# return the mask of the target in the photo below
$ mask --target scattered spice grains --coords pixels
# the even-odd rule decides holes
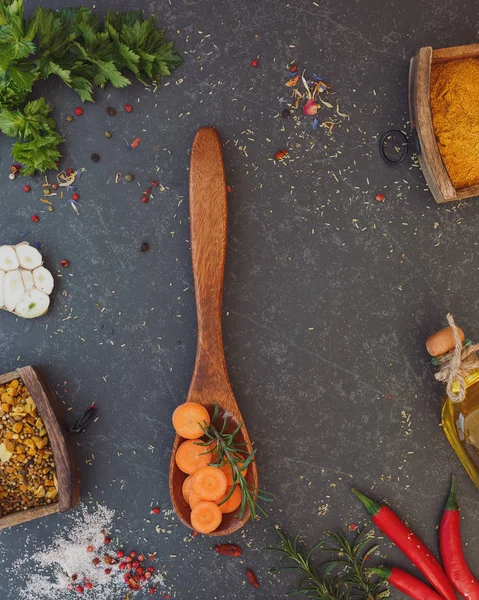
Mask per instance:
[[[135,551],[129,552],[130,563],[117,561],[125,554],[125,550],[119,550],[112,556],[106,552],[113,544],[114,536],[105,536],[105,532],[112,532],[115,512],[102,505],[91,507],[81,505],[67,515],[67,522],[63,530],[56,534],[48,545],[31,551],[26,550],[26,555],[14,562],[11,568],[11,575],[15,576],[20,572],[25,573],[25,582],[17,600],[63,600],[83,593],[91,600],[117,600],[134,597],[137,590],[139,600],[153,586],[157,592],[164,587],[163,578],[155,567],[145,562],[156,559],[155,554],[139,554]]]

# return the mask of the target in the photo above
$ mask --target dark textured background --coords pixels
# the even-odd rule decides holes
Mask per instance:
[[[172,0],[135,4],[156,15],[185,58],[183,66],[155,94],[137,85],[119,92],[108,87],[72,124],[64,120],[78,103],[74,93],[55,82],[38,89],[54,104],[54,115],[65,138],[63,167],[88,167],[80,186],[82,209],[79,219],[65,201],[55,200],[55,213],[42,212],[39,178],[28,196],[20,190],[24,180],[8,181],[10,140],[0,137],[1,243],[16,243],[27,230],[29,242],[41,242],[47,266],[59,274],[58,261],[68,257],[72,268],[60,271],[49,315],[31,322],[0,314],[0,372],[28,364],[40,364],[74,417],[95,400],[100,418],[77,442],[83,494],[118,510],[122,538],[135,546],[144,535],[164,563],[172,595],[181,599],[283,598],[295,578],[268,574],[277,558],[262,549],[276,539],[273,524],[278,521],[291,533],[301,527],[310,543],[319,538],[323,529],[366,523],[365,513],[349,491],[353,484],[392,504],[430,545],[437,546],[437,526],[452,472],[457,474],[464,519],[463,533],[471,566],[478,570],[479,497],[440,430],[440,385],[434,382],[423,343],[451,310],[472,338],[478,339],[476,286],[478,201],[436,206],[419,171],[409,160],[396,170],[383,165],[377,151],[377,134],[407,122],[407,77],[409,57],[421,46],[441,47],[475,42],[479,18],[474,3],[453,0],[388,2],[347,0],[279,2]],[[229,237],[224,302],[224,339],[233,388],[257,448],[261,485],[278,496],[266,518],[228,539],[245,547],[244,564],[214,555],[211,539],[199,537],[187,544],[188,529],[164,514],[148,522],[151,503],[170,509],[167,475],[172,433],[170,413],[185,398],[194,361],[196,339],[188,224],[188,153],[195,130],[206,123],[217,127],[224,142],[229,185]],[[293,60],[333,85],[342,110],[351,115],[328,139],[323,128],[313,133],[310,119],[298,122],[276,118],[288,63]],[[23,573],[11,574],[7,568],[27,547],[49,540],[65,517],[56,516],[0,533],[3,550],[0,580],[3,599],[16,600]],[[152,176],[167,188],[145,206],[138,199]],[[262,583],[258,591],[244,583],[244,566],[252,566]],[[126,101],[134,105],[134,113],[107,117],[106,106],[121,107]],[[131,1],[99,1],[98,10],[133,8]],[[290,150],[289,160],[276,165],[271,156],[284,146]],[[114,184],[118,171],[135,173],[133,184]],[[396,563],[400,555],[383,541],[380,549]],[[127,151],[123,139],[143,138],[138,149]],[[142,240],[150,243],[148,254],[138,252]],[[93,151],[102,155],[98,165],[88,159]],[[259,54],[261,67],[253,69],[249,62]],[[29,221],[33,212],[42,215],[39,225]],[[384,204],[374,201],[378,190],[386,195]],[[58,8],[70,3],[50,1],[44,5]],[[111,140],[103,138],[105,128],[114,132]]]

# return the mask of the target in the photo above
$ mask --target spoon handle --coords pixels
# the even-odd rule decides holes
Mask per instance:
[[[215,128],[203,127],[197,133],[194,140],[191,153],[189,195],[192,258],[198,325],[198,338],[195,368],[187,400],[214,403],[214,398],[206,397],[209,393],[231,391],[227,373],[222,334],[222,302],[227,235],[227,194],[221,142]]]

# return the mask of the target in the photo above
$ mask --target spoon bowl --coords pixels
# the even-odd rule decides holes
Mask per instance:
[[[228,416],[227,431],[233,431],[241,422],[242,426],[237,436],[237,442],[246,444],[245,451],[251,453],[252,446],[229,380],[224,352],[222,333],[222,302],[227,235],[227,193],[221,143],[216,130],[210,127],[203,127],[196,133],[191,152],[189,202],[190,206],[192,260],[197,311],[198,337],[195,367],[186,401],[196,402],[206,407],[212,418],[215,404],[219,404],[220,410],[216,425],[222,424],[224,415]],[[191,510],[182,495],[182,485],[187,475],[178,469],[175,460],[176,451],[184,439],[176,435],[171,454],[169,474],[169,488],[174,509],[183,523],[192,529],[190,517]],[[243,527],[251,515],[247,506],[240,520],[237,516],[238,511],[225,514],[219,527],[208,535],[215,536],[228,535]],[[258,489],[258,475],[256,462],[252,461],[248,468],[246,479],[253,489]]]

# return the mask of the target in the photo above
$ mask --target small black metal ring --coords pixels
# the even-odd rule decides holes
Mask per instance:
[[[404,132],[395,129],[391,129],[386,132],[381,138],[379,144],[379,151],[382,158],[386,163],[394,165],[398,165],[404,161],[408,154],[409,141],[407,137]],[[384,150],[386,139],[393,134],[395,134],[402,138],[404,142],[404,151],[397,160],[391,160],[386,154]]]

